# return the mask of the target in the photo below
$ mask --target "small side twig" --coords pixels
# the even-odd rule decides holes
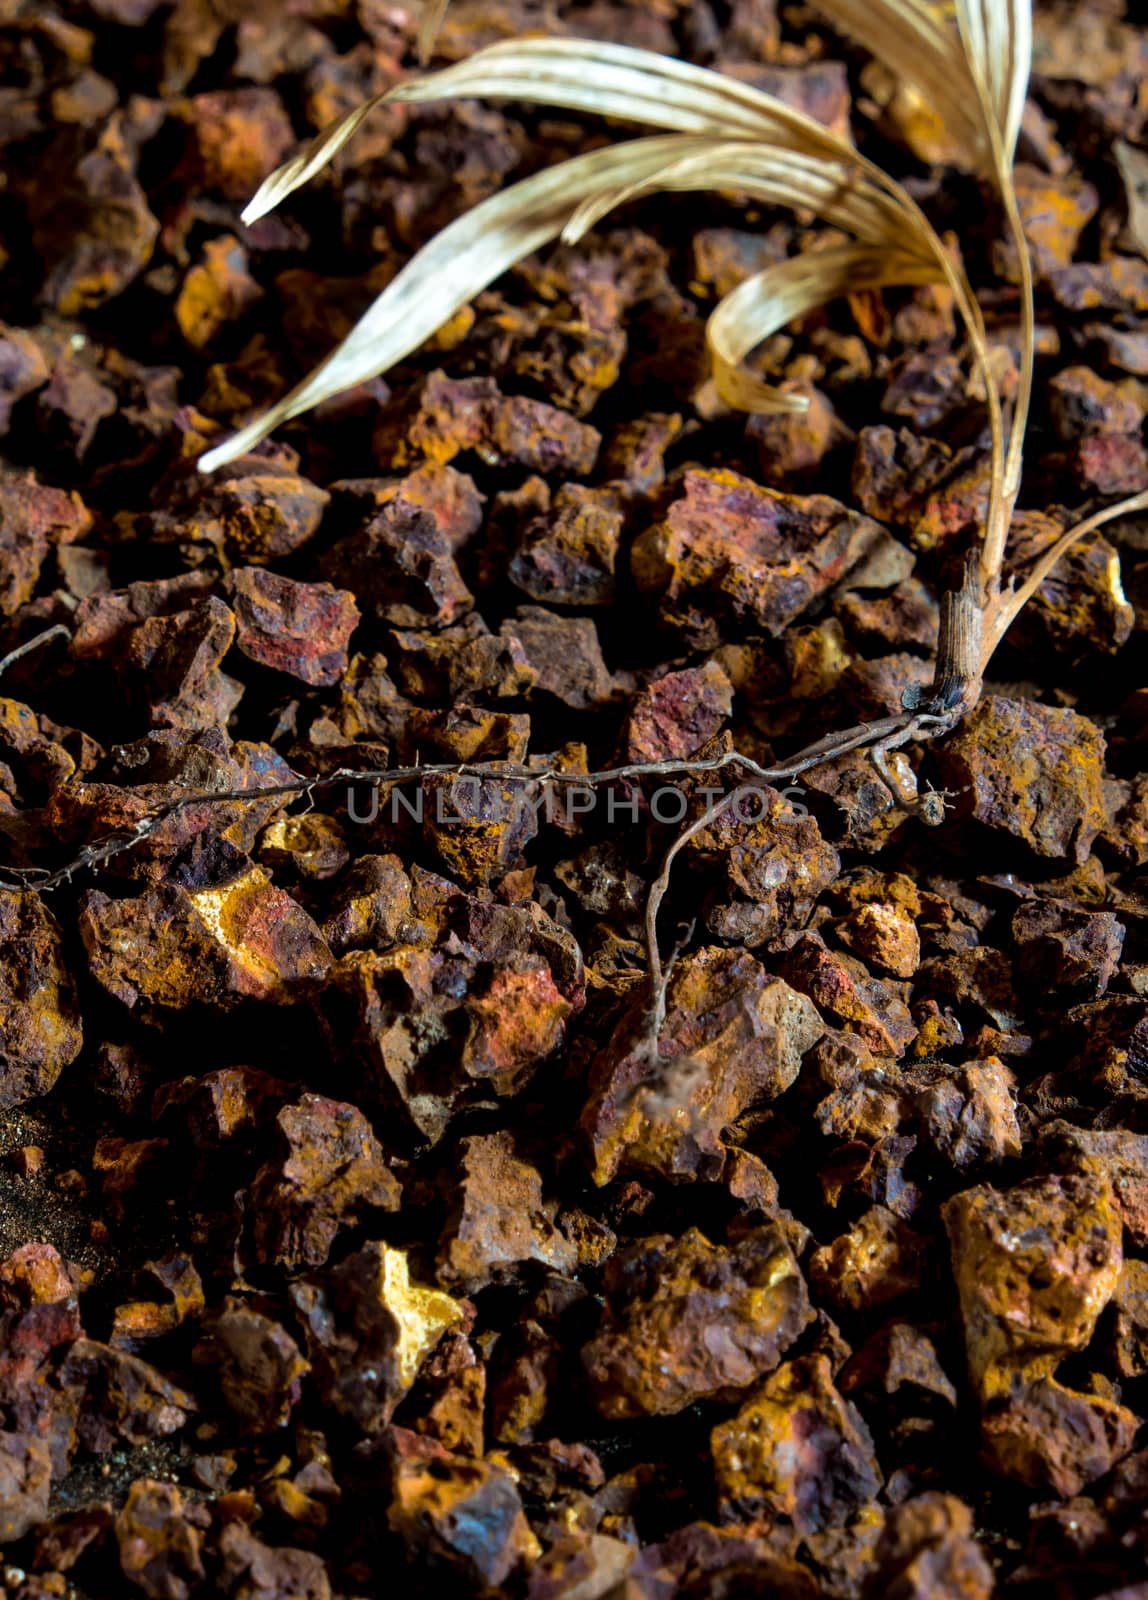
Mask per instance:
[[[0,677],[19,660],[32,653],[56,638],[65,638],[71,640],[72,634],[66,625],[58,623],[36,635],[11,651],[0,660]]]

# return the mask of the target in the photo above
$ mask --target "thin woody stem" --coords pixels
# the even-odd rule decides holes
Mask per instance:
[[[51,889],[70,879],[77,871],[100,865],[153,835],[164,822],[188,809],[232,803],[243,804],[286,798],[308,798],[339,785],[356,783],[387,788],[432,777],[475,778],[528,783],[585,786],[653,777],[691,776],[737,768],[761,782],[792,778],[842,754],[871,745],[911,726],[910,737],[931,736],[950,725],[952,719],[923,712],[899,714],[857,726],[815,742],[781,764],[768,768],[735,750],[700,760],[671,759],[622,765],[585,774],[560,768],[488,763],[415,764],[391,769],[339,768],[321,776],[303,776],[269,786],[182,794],[153,808],[130,829],[118,830],[84,846],[71,861],[56,869],[10,866],[0,868],[0,875],[40,890]]]

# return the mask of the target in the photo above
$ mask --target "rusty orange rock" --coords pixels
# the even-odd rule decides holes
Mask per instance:
[[[1102,779],[1105,742],[1099,728],[1075,711],[991,695],[984,698],[938,755],[942,783],[958,793],[954,805],[959,814],[969,815],[992,832],[1017,839],[1043,858],[1085,861],[1093,840],[1106,824]]]
[[[73,983],[64,963],[61,933],[56,920],[33,891],[0,889],[0,1107],[7,1108],[46,1092],[78,1054],[84,1041]]]
[[[825,1031],[813,1005],[744,952],[708,947],[682,958],[673,973],[667,997],[667,1016],[654,1055],[650,1046],[645,996],[620,1022],[604,1051],[597,1052],[590,1079],[590,1094],[578,1123],[591,1148],[595,1183],[606,1184],[621,1170],[653,1171],[678,1181],[717,1175],[726,1154],[721,1134],[749,1105],[777,1097],[795,1081],[803,1055]]]
[[[578,1257],[574,1245],[554,1226],[555,1202],[543,1203],[542,1173],[516,1153],[513,1137],[506,1132],[464,1138],[460,1146],[457,1190],[452,1182],[452,1204],[439,1251],[439,1282],[471,1295],[493,1281],[515,1276],[525,1262],[538,1262],[561,1274],[573,1271]]]
[[[1081,1175],[1030,1179],[1006,1192],[984,1186],[967,1189],[946,1202],[942,1213],[949,1233],[971,1377],[982,1401],[1007,1393],[1021,1377],[1029,1383],[1051,1377],[1063,1357],[1086,1346],[1118,1282],[1123,1257],[1121,1222],[1107,1182],[1099,1176]]]
[[[877,524],[824,495],[794,496],[763,488],[728,470],[689,470],[663,519],[638,536],[632,551],[632,568],[639,587],[657,601],[661,619],[695,649],[715,648],[726,637],[749,629],[778,635],[822,593],[846,575],[885,535]]]
[[[250,1196],[256,1257],[266,1264],[282,1264],[290,1270],[323,1265],[338,1230],[361,1221],[374,1210],[398,1210],[401,1189],[365,1116],[356,1107],[314,1094],[304,1094],[297,1103],[282,1107],[275,1120],[285,1148],[284,1154],[261,1168],[254,1181]]]
[[[924,1283],[926,1264],[926,1240],[886,1208],[877,1205],[865,1213],[854,1226],[829,1245],[815,1251],[809,1261],[809,1282],[820,1299],[826,1300],[835,1313],[871,1311],[919,1291]]]
[[[193,1004],[227,1006],[252,997],[283,1004],[313,988],[326,977],[332,959],[317,927],[298,903],[270,882],[264,869],[254,867],[221,886],[190,891],[174,885],[162,885],[133,900],[113,900],[99,891],[88,891],[79,921],[93,976],[129,1008],[145,1003],[176,1009]]]
[[[748,1232],[729,1248],[715,1247],[694,1227],[677,1240],[665,1235],[650,1236],[622,1249],[609,1259],[602,1273],[606,1304],[601,1331],[583,1347],[582,1360],[595,1402],[603,1417],[616,1418],[671,1414],[727,1388],[744,1388],[774,1367],[811,1318],[804,1280],[780,1228],[769,1225]]]
[[[877,1496],[883,1483],[868,1429],[858,1410],[841,1396],[833,1382],[829,1362],[823,1355],[783,1363],[742,1406],[736,1417],[712,1430],[711,1443],[719,1505],[726,1519],[744,1521],[771,1515],[787,1519],[799,1533],[810,1534],[842,1523]]]

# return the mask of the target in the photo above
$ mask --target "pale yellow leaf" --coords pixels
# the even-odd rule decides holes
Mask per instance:
[[[1118,140],[1112,146],[1124,186],[1128,211],[1128,228],[1138,250],[1143,255],[1148,256],[1148,152]]]
[[[755,346],[791,321],[847,293],[884,287],[939,282],[945,277],[939,262],[892,248],[846,245],[804,254],[773,265],[752,276],[726,295],[708,319],[707,339],[716,387],[723,401],[737,409],[757,413],[792,413],[808,409],[806,397],[787,393],[748,374],[739,365]]]
[[[840,159],[851,149],[813,119],[769,95],[735,79],[655,53],[623,46],[572,39],[530,39],[496,44],[449,68],[396,86],[352,111],[268,177],[242,215],[247,223],[259,219],[326,166],[347,143],[376,106],[385,102],[419,103],[459,97],[513,99],[603,115],[684,133],[759,140]]]

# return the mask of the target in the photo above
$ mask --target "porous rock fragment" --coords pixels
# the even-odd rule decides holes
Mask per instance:
[[[361,617],[351,594],[325,583],[305,584],[256,567],[239,567],[230,574],[229,593],[236,621],[236,645],[242,654],[264,666],[288,674],[311,686],[328,687],[338,682],[347,669],[347,644]]]
[[[630,705],[625,732],[626,759],[630,762],[648,762],[677,758],[686,759],[716,736],[733,707],[733,690],[728,677],[717,661],[711,660],[700,666],[664,674],[642,691]]]
[[[553,696],[571,709],[580,710],[590,709],[609,700],[613,693],[613,680],[605,662],[594,621],[586,617],[568,618],[539,606],[522,606],[500,628],[500,634],[520,647],[524,661],[533,678],[530,688]]]
[[[189,490],[189,505],[174,507],[172,532],[186,538],[188,531],[220,545],[232,561],[263,566],[292,553],[311,538],[318,528],[330,498],[328,492],[286,467],[248,457],[229,468],[224,478]]]
[[[1034,899],[1023,902],[1012,916],[1011,931],[1016,947],[1016,964],[1019,977],[1039,999],[1055,996],[1059,1005],[1065,999],[1090,1000],[1102,997],[1117,970],[1125,938],[1125,928],[1112,911],[1089,911],[1064,901]]]
[[[779,960],[779,969],[792,986],[809,997],[823,1015],[847,1032],[856,1034],[876,1055],[901,1057],[917,1032],[903,995],[905,987],[892,981],[870,977],[861,962],[850,956],[829,951],[819,933],[808,931],[799,935]]]
[[[176,1009],[195,1004],[224,1007],[249,998],[285,1004],[326,977],[332,959],[317,927],[299,904],[271,883],[264,869],[255,866],[221,886],[189,891],[174,884],[161,885],[132,900],[113,900],[96,889],[86,894],[80,916],[80,928],[93,976],[129,1008],[145,1003]]]
[[[1137,1414],[1106,1396],[1077,1393],[1048,1376],[1042,1376],[1017,1388],[990,1406],[982,1420],[982,1458],[992,1471],[1039,1494],[1067,1497],[1078,1494],[1090,1483],[1109,1472],[1132,1448],[1141,1422]]]
[[[122,1441],[135,1445],[162,1438],[183,1428],[197,1408],[194,1397],[167,1379],[156,1367],[125,1351],[82,1337],[69,1348],[58,1375],[63,1388],[77,1391],[81,1397],[77,1433],[81,1445],[96,1453],[105,1454]]]
[[[842,1523],[876,1496],[883,1484],[869,1432],[858,1410],[835,1388],[828,1359],[820,1355],[783,1363],[742,1406],[734,1418],[712,1430],[711,1443],[719,1504],[726,1518],[740,1521],[770,1515],[786,1518],[799,1533],[808,1534]]]
[[[638,536],[632,551],[632,569],[640,589],[656,599],[661,619],[695,649],[707,649],[748,630],[778,635],[829,588],[841,580],[885,535],[878,524],[824,495],[795,496],[764,488],[726,469],[688,470],[663,519]]]
[[[1021,1155],[1021,1133],[1016,1110],[1016,1082],[1013,1074],[996,1056],[964,1062],[957,1068],[925,1064],[913,1070],[907,1086],[917,1125],[935,1152],[961,1172],[983,1162],[995,1163]]]
[[[1096,725],[1072,710],[992,695],[984,697],[937,754],[942,784],[956,794],[953,805],[959,815],[969,815],[992,832],[1021,841],[1040,857],[1084,861],[1096,836],[1106,824],[1102,782],[1104,739]]]
[[[41,298],[63,317],[73,317],[120,294],[150,261],[160,225],[134,172],[134,154],[125,114],[117,111],[94,130],[66,127],[59,130],[35,167],[35,180],[28,185],[31,240],[43,263]]]
[[[750,1105],[780,1096],[796,1079],[802,1056],[825,1031],[813,1005],[746,953],[710,946],[683,957],[672,972],[665,1019],[653,1056],[646,1033],[649,1025],[645,996],[622,1017],[604,1050],[597,1052],[590,1079],[590,1093],[578,1123],[592,1150],[594,1182],[604,1185],[623,1168],[652,1171],[676,1180],[715,1177],[726,1155],[721,1132]]]
[[[38,482],[34,473],[9,470],[0,471],[0,614],[10,616],[32,598],[44,562],[52,545],[63,546],[83,537],[91,527],[92,517],[78,493]]]
[[[1148,1136],[1126,1129],[1085,1129],[1058,1119],[1045,1123],[1040,1132],[1041,1159],[1049,1161],[1056,1172],[1082,1174],[1094,1181],[1098,1178],[1108,1183],[1113,1204],[1131,1242],[1142,1250],[1148,1245]]]
[[[64,962],[60,927],[39,896],[31,890],[0,889],[0,1110],[12,1107],[50,1090],[62,1072],[78,1055],[84,1039],[74,986]]]
[[[1030,1179],[1003,1192],[984,1185],[962,1191],[944,1204],[943,1213],[949,1234],[970,1372],[982,1401],[1008,1392],[1018,1376],[1030,1383],[1051,1376],[1063,1357],[1086,1346],[1118,1282],[1122,1261],[1122,1224],[1105,1179],[1083,1173]]]
[[[46,1441],[34,1434],[0,1430],[0,1546],[20,1540],[33,1528],[47,1520],[52,1473],[51,1455]]]
[[[717,813],[709,825],[690,838],[682,854],[684,861],[692,865],[705,886],[702,907],[704,926],[718,939],[774,950],[792,930],[805,924],[820,893],[835,881],[841,865],[837,851],[823,838],[817,820],[792,805],[787,796],[765,785],[746,792],[741,800],[716,810],[711,791],[703,791],[703,798]]]
[[[555,1202],[543,1203],[542,1177],[538,1169],[517,1154],[512,1134],[504,1132],[469,1137],[461,1142],[457,1169],[451,1170],[454,1199],[439,1252],[439,1281],[472,1295],[492,1281],[513,1274],[525,1262],[536,1261],[561,1274],[573,1270],[578,1257],[574,1246],[554,1225]]]
[[[352,593],[363,612],[398,627],[415,628],[429,623],[437,628],[452,623],[469,611],[474,600],[458,569],[457,553],[482,523],[482,499],[470,478],[443,464],[428,464],[399,479],[372,483],[370,493],[354,494],[366,517],[357,530],[340,539],[322,560],[323,573],[333,582]]]
[[[383,419],[375,435],[375,450],[393,466],[403,467],[423,459],[445,464],[464,451],[473,451],[488,464],[514,463],[536,472],[583,478],[593,467],[602,438],[597,430],[556,407],[526,397],[504,395],[492,377],[454,379],[437,370],[421,381],[403,407]]]
[[[251,1201],[255,1250],[260,1261],[293,1269],[322,1266],[339,1229],[351,1225],[372,1209],[398,1210],[401,1187],[386,1163],[386,1156],[362,1112],[354,1106],[309,1093],[278,1111],[276,1121],[286,1152],[260,1169],[252,1184]]]
[[[285,1425],[300,1394],[301,1380],[310,1369],[293,1338],[281,1323],[235,1296],[228,1296],[203,1324],[202,1337],[194,1353],[196,1362],[210,1369],[224,1403],[244,1433],[263,1433]]]
[[[200,1509],[186,1505],[180,1489],[173,1484],[140,1478],[131,1485],[125,1503],[114,1518],[121,1570],[126,1578],[152,1600],[185,1600],[205,1579],[202,1529],[208,1518]]]
[[[523,1511],[521,1498],[512,1475],[500,1464],[453,1455],[432,1440],[400,1428],[394,1430],[391,1438],[393,1496],[387,1517],[391,1529],[402,1536],[408,1548],[426,1564],[426,1571],[451,1572],[470,1589],[482,1592],[497,1591],[538,1547]]]
[[[236,1600],[331,1600],[331,1585],[323,1559],[313,1551],[289,1546],[269,1546],[253,1534],[242,1520],[226,1523],[219,1536],[219,1550],[222,1558],[220,1576],[225,1592]]]
[[[994,1576],[989,1561],[973,1535],[973,1515],[968,1506],[951,1494],[930,1491],[891,1507],[877,1545],[874,1569],[865,1588],[866,1600],[958,1600],[988,1600],[994,1589]]]
[[[615,570],[624,517],[618,499],[610,488],[589,488],[576,484],[562,484],[547,510],[525,523],[506,568],[512,583],[532,599],[550,605],[607,606],[617,598]]]
[[[744,1388],[774,1367],[811,1318],[804,1280],[782,1231],[772,1224],[748,1232],[729,1247],[714,1246],[694,1227],[677,1239],[667,1235],[652,1235],[618,1251],[604,1266],[602,1282],[606,1305],[600,1330],[583,1348],[582,1361],[596,1406],[607,1419],[672,1414],[725,1388]]]
[[[828,1303],[835,1313],[872,1311],[920,1291],[925,1280],[926,1240],[885,1207],[873,1206],[850,1229],[836,1238],[832,1243],[815,1251],[809,1261],[809,1281],[819,1300]]]
[[[465,1319],[464,1306],[443,1292],[412,1282],[405,1252],[374,1241],[350,1255],[329,1271],[299,1280],[290,1288],[290,1298],[304,1331],[315,1383],[325,1401],[367,1433],[378,1432],[389,1420],[397,1404],[414,1382],[422,1363],[446,1330],[461,1327]]]

